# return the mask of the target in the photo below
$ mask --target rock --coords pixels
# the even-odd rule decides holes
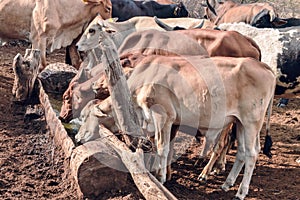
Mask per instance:
[[[48,93],[62,94],[68,87],[69,84],[72,78],[76,75],[77,71],[75,68],[70,65],[63,63],[52,63],[54,64],[49,64],[38,76],[42,83],[44,90]]]

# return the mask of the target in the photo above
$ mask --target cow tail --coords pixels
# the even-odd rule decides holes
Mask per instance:
[[[272,146],[272,142],[273,144],[272,139],[270,133],[270,119],[272,112],[273,98],[274,98],[273,96],[270,100],[267,111],[267,115],[266,128],[266,133],[264,146],[263,151],[263,153],[269,157],[270,158],[272,158],[271,148]]]

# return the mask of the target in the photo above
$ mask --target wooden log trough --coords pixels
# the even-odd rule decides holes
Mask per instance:
[[[13,68],[16,76],[14,86],[13,93],[18,99],[23,101],[25,96],[29,98],[24,100],[30,101],[33,88],[38,88],[37,95],[44,110],[46,121],[50,130],[50,136],[56,145],[62,149],[66,158],[65,167],[71,174],[75,183],[79,198],[92,198],[112,189],[119,190],[125,185],[130,184],[127,180],[129,172],[138,189],[145,198],[150,200],[157,199],[177,199],[145,168],[144,157],[144,153],[140,145],[133,151],[129,148],[129,137],[125,140],[126,144],[120,140],[111,132],[100,124],[100,138],[83,144],[78,146],[68,134],[65,128],[57,116],[49,97],[43,84],[49,84],[43,78],[43,71],[38,75],[38,70],[40,58],[40,54],[39,50],[27,50],[24,58],[18,54],[14,60]],[[135,137],[143,134],[141,128],[137,122],[136,115],[131,100],[129,89],[121,67],[116,48],[108,37],[107,42],[100,45],[104,54],[104,58],[103,62],[106,67],[105,71],[107,76],[113,106],[118,115],[116,119],[121,128],[121,131],[127,135],[136,132]],[[20,93],[26,90],[17,90],[25,83],[36,78],[36,81],[30,81],[31,84],[25,88],[29,88],[25,95]],[[55,92],[60,91],[62,87],[66,83],[56,83],[58,84],[47,88],[53,87]],[[64,77],[67,72],[63,69]],[[65,82],[67,78],[60,79]],[[137,138],[140,144],[141,138]],[[60,68],[61,64],[55,67]],[[45,73],[47,78],[49,73]],[[26,67],[27,64],[31,65]],[[50,83],[53,82],[49,79]]]
[[[126,185],[128,174],[124,172],[125,168],[122,162],[116,153],[106,144],[99,140],[92,141],[76,147],[75,144],[58,118],[50,102],[48,94],[45,91],[41,85],[39,92],[39,99],[45,111],[45,117],[50,130],[51,136],[54,139],[55,145],[61,147],[68,161],[67,164],[66,169],[70,169],[72,178],[73,176],[76,186],[77,184],[78,198],[97,196],[102,193],[114,189],[119,189]],[[123,171],[114,169],[102,163],[110,163],[114,166],[123,166]]]

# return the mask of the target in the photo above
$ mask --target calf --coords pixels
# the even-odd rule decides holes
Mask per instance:
[[[271,69],[265,64],[250,58],[236,58],[226,57],[204,58],[198,56],[186,57],[147,56],[138,62],[127,82],[133,95],[133,100],[138,111],[143,113],[138,116],[145,126],[142,126],[149,132],[154,132],[157,151],[159,161],[157,175],[159,179],[162,183],[166,181],[166,170],[168,154],[173,149],[170,147],[171,131],[172,125],[183,125],[198,128],[205,137],[207,142],[203,154],[206,154],[210,147],[215,144],[220,132],[232,122],[237,122],[237,128],[238,149],[236,161],[227,179],[222,188],[227,191],[234,183],[236,178],[245,163],[245,169],[244,178],[236,195],[238,198],[242,199],[247,195],[250,181],[260,147],[259,139],[259,135],[268,106],[272,104],[275,85],[275,76]],[[102,117],[107,110],[109,104],[103,107],[98,107],[98,112],[103,111]],[[83,135],[77,137],[85,137]]]

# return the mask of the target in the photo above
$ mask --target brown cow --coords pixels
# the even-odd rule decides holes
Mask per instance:
[[[219,30],[199,29],[191,29],[189,30],[177,30],[177,32],[185,35],[195,40],[202,46],[207,50],[210,56],[217,56],[240,57],[251,57],[260,60],[261,58],[261,53],[259,47],[254,40],[249,37],[245,36],[240,33],[236,31],[223,31]],[[168,31],[172,31],[174,29],[163,22],[157,19],[156,20],[157,24]],[[131,38],[132,36],[135,34],[131,34]]]
[[[161,31],[162,35],[157,35],[155,30],[150,30],[150,35],[155,36],[154,40],[145,38],[136,42],[139,43],[135,46],[131,43],[132,48],[133,51],[128,53],[127,49],[125,48],[120,51],[120,54],[123,61],[124,66],[126,66],[126,60],[131,58],[134,50],[138,50],[133,53],[148,55],[156,54],[163,55],[208,55],[206,50],[202,47],[194,40],[190,38],[175,32],[173,33],[162,32]],[[80,90],[78,90],[71,85],[65,93],[64,95],[62,109],[61,107],[60,118],[61,120],[67,122],[72,119],[72,115],[76,118],[79,116],[79,111],[76,115],[75,113],[72,114],[72,110],[69,108],[73,108],[71,99],[73,99],[73,90],[76,89],[77,91],[77,97],[76,108],[82,109],[91,98],[95,96],[80,95]],[[178,49],[178,43],[172,42],[179,37],[185,39],[180,43],[182,43]],[[141,45],[147,43],[150,42],[147,51],[144,50]],[[88,36],[85,44],[92,44],[92,48],[96,46],[90,42],[90,37]],[[92,92],[92,82],[86,82],[90,85],[84,88],[89,88],[89,92]],[[85,45],[88,51],[91,46]],[[127,43],[130,47],[130,41],[127,42],[129,43],[125,42],[125,46]],[[152,42],[156,39],[156,43]],[[79,50],[83,47],[79,46]],[[124,49],[125,53],[121,53]],[[80,99],[82,98],[86,98],[86,100]],[[97,96],[101,96],[99,93]],[[103,91],[98,91],[101,93]]]
[[[279,19],[276,13],[274,8],[268,3],[260,3],[242,4],[236,3],[230,0],[224,1],[220,1],[216,0],[212,1],[212,6],[208,0],[206,0],[207,8],[205,9],[206,13],[206,17],[217,25],[224,23],[244,22],[244,23],[252,25],[259,28],[265,27],[269,27],[270,24],[279,25],[286,22]],[[266,17],[264,16],[268,16],[269,21],[261,20]]]

